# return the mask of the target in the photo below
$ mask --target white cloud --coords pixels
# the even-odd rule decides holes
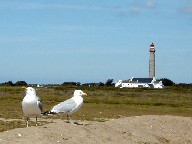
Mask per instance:
[[[156,6],[156,4],[154,0],[148,0],[146,3],[146,8],[151,9],[155,8]]]
[[[125,29],[122,27],[118,27],[106,26],[108,27],[102,26],[104,27],[100,26],[94,26],[78,25],[71,25],[66,24],[62,25],[50,25],[44,26],[44,28],[53,30],[57,30],[62,31],[60,30],[65,31],[89,31],[87,30],[92,31],[96,31],[94,30],[101,31],[114,31],[121,30]]]
[[[5,43],[10,42],[31,42],[38,41],[35,37],[31,36],[16,36],[12,37],[6,36],[1,36],[0,38],[0,42],[7,42]]]
[[[192,14],[192,4],[190,5],[188,5],[182,8],[181,11],[183,13],[188,14]]]
[[[137,0],[136,2],[135,0],[130,9],[130,11],[133,15],[134,14],[139,14],[144,12],[148,9],[154,9],[156,6],[156,4],[154,0],[149,0],[144,2]]]
[[[0,1],[0,10],[9,9],[18,9],[22,10],[39,9],[66,9],[83,10],[92,10],[109,11],[128,11],[127,9],[123,9],[112,7],[96,6],[80,5],[73,5],[61,3],[30,3],[22,2],[24,3],[19,2],[21,3],[15,2],[16,3],[12,2],[1,3]]]

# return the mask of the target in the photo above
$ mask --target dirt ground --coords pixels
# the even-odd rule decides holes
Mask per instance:
[[[0,133],[0,144],[11,144],[15,143],[20,144],[56,144],[60,143],[69,144],[80,144],[78,143],[87,144],[142,144],[192,144],[192,117],[184,117],[164,115],[165,116],[149,115],[145,115],[141,116],[128,117],[116,119],[111,119],[104,122],[90,121],[78,121],[77,120],[78,124],[74,124],[75,121],[71,121],[71,123],[67,123],[61,120],[57,119],[52,119],[53,123],[51,123],[41,126],[31,126],[27,128],[20,128],[7,131]]]

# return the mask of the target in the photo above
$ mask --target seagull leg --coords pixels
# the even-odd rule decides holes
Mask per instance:
[[[70,123],[70,119],[71,119],[69,115],[67,113],[67,123]]]
[[[36,127],[37,125],[37,115],[36,117]]]
[[[28,122],[29,118],[27,116],[27,128],[28,126]]]

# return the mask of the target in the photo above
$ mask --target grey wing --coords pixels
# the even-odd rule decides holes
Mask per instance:
[[[65,112],[63,113],[69,112],[74,109],[77,105],[73,99],[69,99],[67,100],[56,105],[55,105],[51,111],[59,113],[60,112]]]
[[[22,110],[24,105],[24,101],[23,99],[21,104]]]
[[[21,106],[22,111],[23,113],[23,109],[24,101],[22,101]]]
[[[42,101],[40,97],[36,96],[37,100],[41,102]]]
[[[42,113],[43,109],[43,108],[41,100],[38,96],[37,98],[37,104],[41,111]]]
[[[42,113],[43,111],[43,107],[41,102],[39,101],[37,101],[37,104],[39,108],[41,111]]]

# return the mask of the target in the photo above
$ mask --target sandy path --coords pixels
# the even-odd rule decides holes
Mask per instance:
[[[100,144],[104,143],[117,144],[136,144],[134,143],[143,144],[177,144],[192,144],[192,118],[188,117],[170,116],[156,116],[143,116],[129,117],[111,120],[105,122],[85,121],[78,122],[82,124],[82,125],[67,123],[61,120],[53,120],[53,123],[47,124],[43,126],[34,127],[34,126],[26,128],[20,128],[0,133],[0,144],[11,144],[15,143],[20,144],[49,144],[47,143],[55,144],[57,143],[74,144],[84,143],[89,144]]]

